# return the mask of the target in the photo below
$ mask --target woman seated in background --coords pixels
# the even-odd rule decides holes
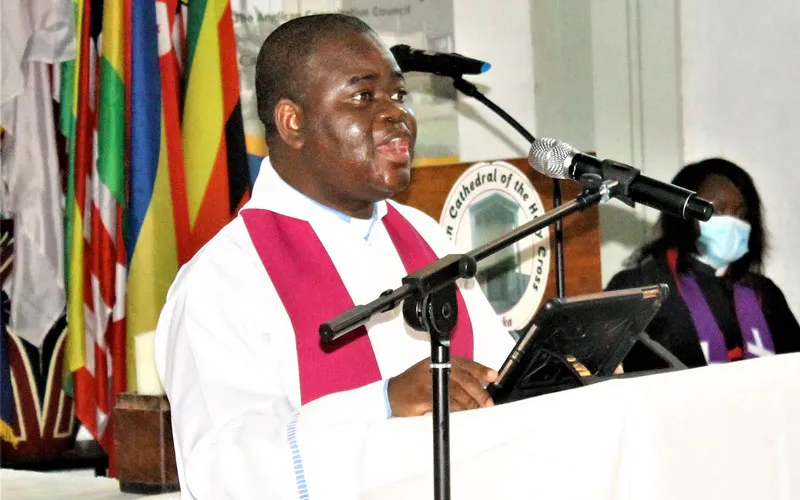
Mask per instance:
[[[694,367],[768,355],[800,351],[800,328],[781,291],[771,280],[762,274],[766,237],[762,221],[762,204],[751,177],[740,167],[724,159],[715,158],[688,165],[677,174],[672,183],[697,192],[699,196],[713,203],[716,212],[706,223],[686,220],[664,214],[659,219],[660,236],[634,253],[628,261],[636,267],[618,272],[607,285],[608,290],[642,286],[657,283],[668,283],[670,294],[648,327],[647,333],[689,367]],[[625,372],[661,368],[667,365],[638,342],[623,362]]]

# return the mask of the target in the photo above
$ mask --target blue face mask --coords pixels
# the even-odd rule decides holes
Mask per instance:
[[[719,268],[730,264],[738,260],[748,252],[749,238],[751,230],[751,225],[734,216],[723,215],[716,215],[704,222],[700,222],[699,250],[701,258],[714,267]]]

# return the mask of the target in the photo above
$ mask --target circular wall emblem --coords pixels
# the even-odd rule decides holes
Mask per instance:
[[[541,199],[528,178],[518,169],[509,163],[497,161],[474,164],[461,175],[449,192],[439,222],[460,252],[467,252],[501,236],[539,216],[545,211]],[[550,262],[549,229],[545,228],[480,261],[476,278],[495,311],[509,330],[523,329],[533,318],[542,300],[549,272]]]

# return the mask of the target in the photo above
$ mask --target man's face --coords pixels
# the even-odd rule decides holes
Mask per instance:
[[[404,103],[405,91],[403,77],[391,53],[367,34],[347,33],[321,42],[306,69],[308,81],[307,91],[302,103],[303,146],[301,151],[306,178],[306,194],[338,210],[355,215],[371,215],[372,203],[392,196],[406,188],[410,180],[410,169],[416,136],[416,120]]]

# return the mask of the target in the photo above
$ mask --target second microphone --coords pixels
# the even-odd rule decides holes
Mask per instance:
[[[640,174],[639,170],[624,164],[607,160],[601,160],[595,157],[581,152],[569,144],[549,138],[542,138],[535,140],[531,147],[528,159],[531,166],[537,171],[551,178],[580,180],[582,176],[587,174],[597,176],[604,180],[617,180],[624,183],[623,190],[618,197],[625,201],[636,202],[679,217],[706,221],[713,215],[714,209],[711,203],[701,198],[694,192],[676,185],[663,182]]]

